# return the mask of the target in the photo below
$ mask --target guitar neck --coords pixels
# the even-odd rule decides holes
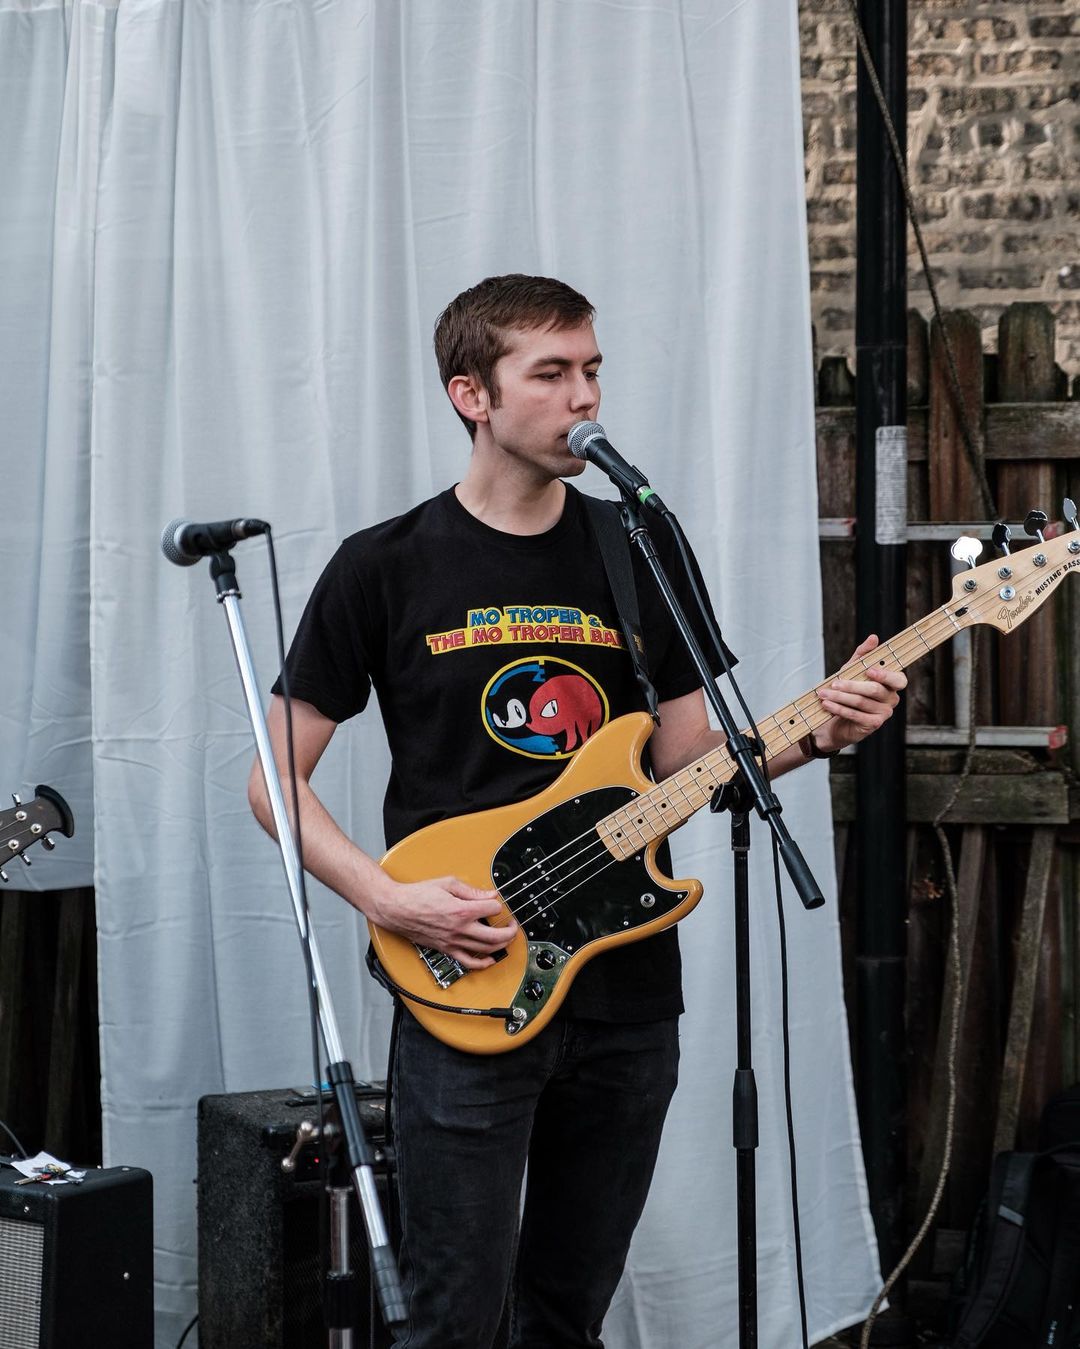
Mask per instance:
[[[598,828],[610,847],[623,857],[672,832],[711,800],[716,789],[735,775],[737,765],[726,747],[719,747],[694,761],[600,822]],[[836,679],[860,679],[872,666],[900,672],[962,630],[945,605],[848,665],[757,724],[769,761],[830,720],[830,715],[822,706],[817,692]]]

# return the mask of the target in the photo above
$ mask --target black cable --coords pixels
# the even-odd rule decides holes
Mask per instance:
[[[797,1179],[796,1152],[792,1104],[789,1008],[789,975],[778,845],[775,832],[770,830],[773,854],[775,887],[780,939],[780,964],[782,1008],[783,1076],[791,1190],[792,1224],[794,1237],[796,1272],[803,1349],[809,1349]],[[704,583],[697,560],[676,516],[670,510],[664,516],[675,538],[697,607],[719,660],[745,716],[753,738],[753,744],[767,781],[770,777],[765,745],[733,673],[717,623],[703,593]]]
[[[23,1159],[27,1159],[30,1156],[19,1140],[3,1120],[0,1120],[0,1127],[14,1143],[20,1154]]]
[[[189,1333],[199,1320],[198,1315],[195,1315],[185,1328],[176,1346],[176,1349],[181,1349]]]
[[[797,1166],[791,1083],[790,1009],[786,925],[783,906],[782,883],[778,845],[774,834],[772,840],[772,851],[780,953],[782,1016],[783,1080],[788,1143],[793,1237],[795,1248],[796,1273],[798,1285],[803,1349],[808,1349],[808,1335],[798,1191]]]

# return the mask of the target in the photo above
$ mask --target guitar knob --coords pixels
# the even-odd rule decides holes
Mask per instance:
[[[546,970],[552,969],[556,963],[555,953],[548,949],[544,949],[537,954],[535,962],[538,968]]]
[[[538,1001],[544,997],[544,988],[541,982],[537,980],[532,980],[524,985],[523,990],[526,997],[533,1001]]]

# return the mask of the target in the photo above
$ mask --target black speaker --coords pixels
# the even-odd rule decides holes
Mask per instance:
[[[305,1145],[293,1174],[282,1172],[281,1161],[291,1151],[300,1121],[317,1121],[317,1104],[309,1094],[283,1089],[202,1097],[198,1109],[198,1265],[200,1349],[324,1349],[328,1337],[324,1326],[321,1277],[329,1228],[317,1144]],[[349,1197],[350,1263],[359,1280],[359,1316],[355,1343],[367,1349],[372,1330],[369,1266],[365,1233],[355,1194]],[[358,1102],[365,1131],[376,1152],[376,1186],[387,1222],[393,1227],[388,1209],[385,1143],[385,1096],[381,1087],[358,1091]],[[373,1343],[377,1349],[389,1349],[391,1341],[376,1311]]]
[[[117,1167],[89,1170],[81,1184],[18,1184],[20,1173],[5,1167],[0,1174],[0,1349],[152,1349],[154,1342],[152,1184],[151,1173],[137,1168]]]

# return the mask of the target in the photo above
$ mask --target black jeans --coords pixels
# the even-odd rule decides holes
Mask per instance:
[[[597,1349],[604,1316],[616,1288],[652,1176],[665,1115],[678,1075],[678,1019],[647,1023],[611,1024],[558,1017],[530,1042],[498,1056],[464,1054],[432,1038],[409,1013],[400,1012],[393,1068],[393,1111],[402,1230],[401,1267],[410,1320],[395,1343],[408,1349],[491,1349],[513,1273],[510,1349]],[[527,1161],[528,1175],[523,1212],[519,1201]]]

